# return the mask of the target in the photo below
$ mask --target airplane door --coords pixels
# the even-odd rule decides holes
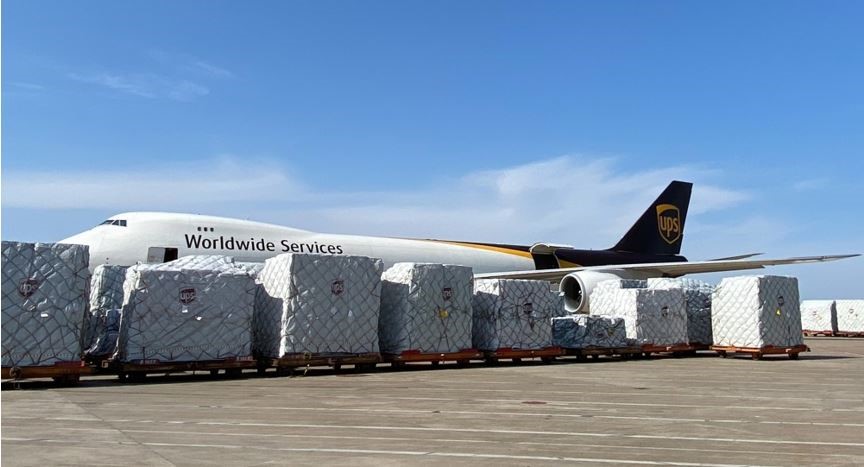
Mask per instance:
[[[176,260],[178,257],[178,249],[169,247],[152,247],[148,248],[147,263],[161,263]]]

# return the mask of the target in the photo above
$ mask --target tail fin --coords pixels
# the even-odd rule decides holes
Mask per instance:
[[[683,232],[691,195],[692,183],[677,181],[673,181],[668,186],[644,213],[625,235],[611,250],[658,255],[676,255],[680,253],[683,236]]]

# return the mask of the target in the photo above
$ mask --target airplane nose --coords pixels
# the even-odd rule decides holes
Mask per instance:
[[[91,231],[86,231],[61,240],[57,243],[87,245],[91,261],[91,265],[100,263],[106,259],[101,257],[100,248],[104,237],[104,233],[99,233]]]

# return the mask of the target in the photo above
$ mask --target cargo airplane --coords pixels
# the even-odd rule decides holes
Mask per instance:
[[[138,262],[166,262],[182,256],[207,254],[233,256],[236,261],[259,262],[282,253],[308,253],[332,255],[360,255],[381,258],[386,266],[398,262],[426,262],[468,265],[473,268],[476,278],[506,278],[543,280],[560,283],[567,309],[573,312],[588,311],[590,291],[601,281],[611,279],[642,279],[652,277],[677,277],[687,274],[756,269],[767,266],[830,261],[858,255],[815,256],[779,259],[751,259],[758,254],[743,255],[706,261],[689,261],[680,253],[692,184],[673,180],[614,247],[604,250],[584,250],[565,245],[542,243],[527,245],[325,234],[257,222],[201,215],[151,212],[131,212],[116,215],[93,228],[60,242],[89,245],[92,268],[100,264],[132,265]]]

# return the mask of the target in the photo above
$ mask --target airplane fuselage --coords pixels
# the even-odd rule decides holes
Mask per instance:
[[[308,253],[369,256],[383,259],[386,266],[403,261],[461,264],[473,267],[476,272],[487,272],[534,269],[534,262],[528,247],[462,243],[456,242],[319,233],[256,222],[210,216],[164,213],[125,213],[114,216],[106,222],[80,234],[64,239],[63,243],[79,243],[90,245],[91,268],[99,264],[131,265],[139,262],[158,262],[189,255],[230,255],[237,261],[260,262],[282,253]]]

